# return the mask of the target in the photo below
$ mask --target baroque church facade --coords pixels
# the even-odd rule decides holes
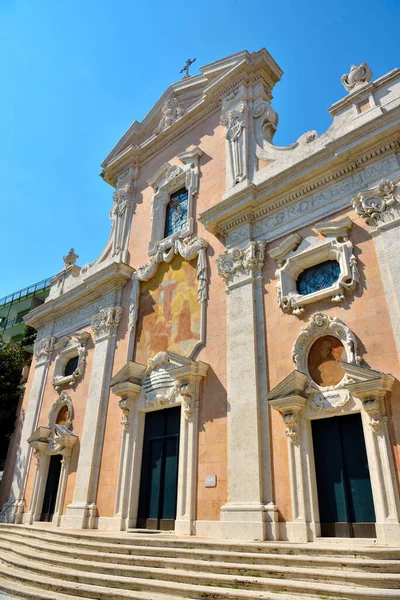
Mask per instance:
[[[265,49],[250,54],[246,50],[200,68],[200,73],[170,86],[141,123],[135,121],[102,164],[104,181],[114,187],[110,237],[99,259],[80,267],[73,249],[64,258],[64,267],[54,279],[46,303],[32,310],[25,320],[39,332],[22,408],[23,425],[11,449],[3,482],[3,521],[26,524],[51,522],[53,527],[115,531],[138,529],[174,530],[176,534],[250,540],[284,540],[305,542],[327,537],[376,538],[378,544],[397,544],[400,537],[399,471],[400,467],[400,158],[399,145],[400,69],[373,80],[369,65],[354,66],[342,78],[345,96],[330,107],[332,123],[326,132],[307,131],[292,145],[280,148],[272,143],[279,119],[272,105],[272,92],[283,73]]]

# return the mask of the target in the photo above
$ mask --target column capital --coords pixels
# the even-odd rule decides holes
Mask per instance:
[[[351,202],[356,213],[363,218],[373,231],[381,229],[395,221],[400,221],[400,178],[393,180],[384,179],[376,186],[370,189],[360,192]]]
[[[265,253],[266,241],[250,241],[245,247],[235,247],[227,250],[217,258],[216,262],[218,274],[225,280],[228,290],[232,288],[252,281],[261,275],[260,271],[263,266],[265,258]]]
[[[92,316],[91,324],[94,334],[96,343],[106,338],[112,337],[116,335],[117,329],[122,317],[123,309],[121,306],[114,306],[104,309],[102,309],[96,314]]]

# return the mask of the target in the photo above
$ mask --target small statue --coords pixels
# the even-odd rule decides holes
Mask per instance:
[[[79,257],[80,256],[76,255],[73,248],[71,248],[67,255],[63,257],[63,260],[66,268],[67,268],[74,265]]]
[[[351,92],[355,89],[364,85],[370,81],[372,77],[372,72],[370,68],[367,63],[361,63],[360,66],[351,65],[350,72],[347,74],[342,75],[341,81],[347,91]]]

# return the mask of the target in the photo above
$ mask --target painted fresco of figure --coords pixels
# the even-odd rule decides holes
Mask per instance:
[[[343,356],[344,348],[340,340],[332,336],[324,336],[316,341],[310,350],[309,359],[309,370],[312,377],[317,384],[326,387],[338,384],[344,376],[344,371],[338,360],[346,360]]]

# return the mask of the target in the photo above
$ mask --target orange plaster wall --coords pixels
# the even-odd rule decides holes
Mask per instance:
[[[377,370],[393,374],[396,379],[400,380],[400,367],[385,294],[376,255],[374,242],[369,232],[368,226],[350,210],[331,216],[332,219],[342,216],[348,215],[354,222],[349,238],[354,244],[354,252],[358,259],[361,280],[354,292],[346,293],[346,300],[341,305],[334,305],[329,299],[310,305],[300,319],[293,315],[283,313],[276,303],[276,263],[268,254],[264,266],[266,329],[268,364],[269,388],[270,390],[292,371],[294,367],[291,357],[291,349],[302,327],[309,323],[311,314],[320,311],[332,317],[338,317],[353,331],[359,341],[359,348],[365,365]],[[290,521],[291,516],[287,442],[282,418],[277,411],[270,409],[273,471],[275,494],[275,501],[280,512],[280,519]],[[389,427],[398,469],[400,469],[399,445],[400,441],[400,385],[397,381],[391,394],[388,410],[394,416]],[[297,232],[304,237],[313,233],[312,227],[304,227]],[[272,242],[269,249],[279,244],[283,238]]]
[[[67,388],[66,390],[71,398],[74,409],[73,431],[79,436],[79,438],[73,449],[70,464],[63,512],[65,513],[66,506],[72,502],[76,472],[79,455],[79,448],[85,414],[88,391],[94,351],[93,336],[88,342],[88,349],[87,360],[84,377],[75,388]],[[55,360],[52,360],[50,364],[44,392],[43,400],[38,425],[41,426],[46,426],[48,422],[48,415],[53,404],[59,395],[52,385],[51,381],[53,376],[55,364]],[[32,455],[29,471],[25,496],[27,501],[27,505],[29,508],[36,469],[36,462]],[[84,327],[82,331],[91,331],[89,327]]]
[[[210,364],[209,369],[201,390],[199,412],[199,450],[197,519],[220,519],[219,509],[227,500],[226,484],[227,480],[226,435],[226,302],[224,283],[216,272],[215,259],[226,248],[198,222],[195,235],[205,238],[209,244],[207,258],[210,269],[209,276],[209,299],[207,303],[206,331],[206,344],[196,358]],[[226,187],[225,162],[225,130],[219,123],[219,113],[216,112],[173,144],[142,166],[137,180],[136,205],[130,233],[130,263],[133,268],[148,262],[148,247],[151,236],[150,210],[153,190],[146,182],[167,160],[172,164],[181,164],[176,155],[197,145],[204,152],[200,159],[200,172],[199,192],[194,205],[195,218],[198,219],[200,213],[220,201]],[[112,516],[114,512],[122,428],[121,423],[121,412],[118,406],[118,398],[110,395],[101,465],[97,503],[100,516]],[[114,375],[131,357],[127,357],[129,335],[118,341],[113,370]],[[204,488],[204,476],[217,474],[217,488]],[[128,314],[130,285],[126,288],[123,301],[125,320]],[[126,327],[123,322],[118,331],[124,331]]]

